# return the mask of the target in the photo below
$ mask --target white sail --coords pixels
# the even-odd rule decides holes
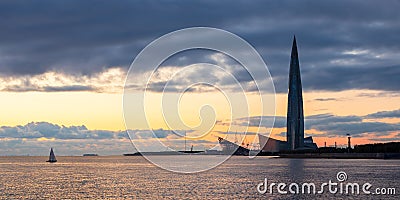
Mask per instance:
[[[55,155],[52,148],[51,147],[49,158],[50,159],[46,162],[57,162]]]

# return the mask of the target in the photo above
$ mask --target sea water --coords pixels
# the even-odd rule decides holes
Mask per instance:
[[[252,159],[243,156],[234,156],[221,165],[208,171],[191,174],[180,174],[161,169],[139,156],[125,156],[69,157],[57,156],[58,163],[46,163],[47,157],[21,156],[13,157],[0,157],[0,199],[74,199],[78,198],[107,199],[135,198],[140,199],[257,199],[394,199],[400,199],[400,160],[367,160],[317,159],[286,159],[266,157],[259,157]],[[271,183],[280,183],[291,184],[313,183],[319,188],[321,184],[330,180],[339,183],[337,178],[338,172],[345,172],[347,176],[346,182],[363,184],[368,183],[372,184],[371,191],[376,188],[396,188],[396,194],[387,195],[330,193],[327,189],[320,194],[280,194],[275,186],[272,192],[260,193],[256,187],[267,179]],[[165,156],[166,160],[173,161],[177,159],[172,156]],[[204,155],[205,157],[199,156],[200,160],[212,155]]]

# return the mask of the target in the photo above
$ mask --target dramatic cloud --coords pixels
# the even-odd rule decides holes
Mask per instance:
[[[119,131],[97,130],[91,130],[87,129],[84,125],[80,126],[62,126],[46,122],[32,122],[25,125],[11,126],[4,126],[0,127],[0,138],[26,138],[30,139],[34,138],[39,139],[43,138],[50,139],[62,139],[66,140],[75,139],[125,139],[129,138],[127,131]],[[174,137],[182,137],[187,131],[189,135],[193,131],[187,130],[171,130],[158,129],[154,130],[129,130],[129,135],[131,139],[143,139],[156,138],[160,139]]]
[[[12,77],[0,76],[0,82],[4,83],[0,87],[0,91],[13,92],[29,92],[33,91],[42,92],[57,92],[80,91],[103,92],[121,92],[123,87],[123,83],[126,72],[119,68],[112,68],[87,76],[76,76],[59,72],[48,72],[41,74],[30,76],[22,76]]]
[[[224,134],[229,135],[234,135],[239,137],[242,138],[244,137],[244,135],[257,135],[257,133],[248,131],[247,130],[246,134],[242,133],[244,132],[240,132],[234,131],[236,132],[228,131],[229,132],[218,131],[219,134],[226,135]]]
[[[272,117],[274,116],[253,116],[255,117],[244,118],[240,118],[235,121],[235,124],[238,125],[242,126],[259,127],[264,127],[271,128],[272,124],[274,128],[281,128],[286,127],[286,117],[278,116]]]
[[[343,136],[349,134],[353,137],[362,137],[368,134],[372,137],[368,139],[378,139],[382,136],[387,136],[394,132],[400,131],[400,123],[371,122],[362,120],[365,119],[375,119],[392,117],[390,118],[400,118],[398,110],[388,111],[374,113],[364,116],[339,116],[331,114],[325,114],[313,115],[305,117],[305,125],[306,135],[312,135],[315,137],[332,137]],[[286,128],[286,117],[280,116],[276,116],[275,121],[274,128]],[[273,118],[272,116],[263,116],[261,126],[268,126]],[[256,117],[251,117],[249,126],[258,126],[258,122],[260,121],[260,116]],[[322,132],[319,134],[314,134],[313,131]],[[248,124],[242,122],[240,125],[244,126]],[[284,133],[280,133],[279,136],[285,136]],[[239,122],[245,119],[238,119]]]
[[[172,137],[180,137],[184,135],[184,131],[180,130],[176,130],[172,131],[173,130],[155,129],[157,130],[129,130],[129,135],[131,139],[146,139],[155,138],[162,139]]]
[[[317,98],[313,100],[317,101],[336,101],[339,99],[335,98]]]
[[[48,154],[48,147],[56,147],[58,153],[62,155],[80,155],[84,153],[98,153],[102,155],[120,155],[124,153],[132,152],[136,151],[130,140],[135,141],[140,141],[141,146],[141,150],[150,151],[164,151],[165,149],[158,149],[152,146],[154,140],[162,140],[165,144],[169,144],[178,150],[182,149],[184,142],[182,136],[186,132],[190,133],[190,131],[178,130],[173,131],[160,129],[154,130],[129,130],[129,137],[127,131],[91,130],[87,129],[84,125],[80,126],[62,126],[46,122],[32,122],[25,125],[11,126],[4,126],[0,127],[0,149],[2,149],[0,155],[43,155]],[[213,141],[203,140],[189,140],[187,145],[193,145],[195,149],[204,149],[217,144],[217,140]]]
[[[330,114],[318,114],[320,115],[315,115],[307,116],[305,119],[305,129],[315,129],[320,126],[325,127],[325,126],[342,124],[351,123],[360,123],[362,122],[362,118],[358,116],[337,116]]]
[[[49,148],[53,147],[57,156],[81,155],[85,153],[96,153],[100,155],[121,155],[124,153],[128,153],[135,152],[135,150],[128,139],[62,139],[64,140],[56,139],[47,139],[7,138],[0,138],[0,148],[1,150],[0,155],[41,155],[41,156],[49,154]]]
[[[383,111],[367,115],[367,116],[364,117],[369,118],[400,118],[400,108],[399,110],[387,111]]]
[[[336,91],[352,89],[372,89],[388,91],[399,91],[400,87],[397,76],[400,68],[400,38],[396,36],[400,30],[400,14],[397,9],[400,3],[394,0],[383,3],[375,1],[337,1],[328,3],[315,1],[282,1],[276,2],[254,1],[250,3],[243,1],[232,2],[228,1],[202,1],[176,2],[179,4],[166,4],[143,1],[139,2],[89,1],[84,2],[72,1],[65,2],[51,1],[29,2],[2,1],[0,7],[1,18],[0,25],[5,31],[0,31],[0,74],[7,77],[34,76],[54,72],[69,74],[79,77],[95,74],[117,66],[125,72],[132,60],[145,45],[163,34],[182,28],[198,26],[209,26],[228,30],[244,38],[258,50],[267,63],[274,80],[277,92],[286,93],[291,39],[295,33],[298,39],[301,69],[303,77],[304,90],[317,90]],[[78,82],[72,85],[54,86],[57,88],[40,88],[38,91],[94,91],[96,87]],[[209,61],[202,56],[191,55],[170,63],[169,66],[185,66],[192,63]],[[239,70],[234,72],[239,81],[250,81],[245,71]],[[7,88],[10,91],[36,91],[23,85]],[[155,67],[149,65],[147,69],[136,69],[138,73],[143,73]]]
[[[21,125],[12,127],[8,126],[4,126],[0,127],[0,138],[34,138],[41,139],[39,138],[50,139],[111,139],[116,139],[127,138],[126,132],[115,131],[99,130],[89,130],[84,126],[69,126],[69,127],[53,124],[46,122],[32,122],[22,126]]]
[[[392,131],[396,131],[400,130],[400,125],[398,124],[393,124],[378,122],[367,122],[349,123],[345,122],[347,123],[333,123],[316,125],[311,127],[312,128],[319,131],[326,132],[325,136],[343,136],[349,134],[353,136],[354,137],[360,137],[365,133],[373,133],[376,135],[381,136],[388,135]]]
[[[151,130],[129,130],[129,138],[126,131],[90,130],[83,126],[62,126],[46,122],[33,122],[25,125],[13,126],[4,126],[0,127],[0,148],[3,150],[0,155],[18,155],[30,153],[34,155],[40,155],[47,154],[49,146],[59,147],[61,153],[71,155],[79,155],[83,153],[92,152],[100,153],[104,155],[119,154],[136,151],[129,140],[140,141],[142,150],[151,151],[164,150],[166,149],[155,149],[151,145],[154,140],[160,140],[174,148],[178,149],[182,149],[184,142],[181,135],[191,135],[196,133],[190,130],[165,130],[161,129]],[[305,120],[305,135],[316,137],[339,137],[349,134],[353,137],[368,137],[368,140],[381,142],[390,141],[398,141],[400,137],[400,123],[395,123],[375,122],[365,121],[362,119],[377,119],[390,117],[395,118],[400,118],[397,114],[398,110],[373,113],[365,116],[338,116],[330,114],[323,114],[307,116]],[[250,117],[248,124],[247,118],[236,119],[233,125],[238,126],[258,126],[261,117]],[[203,140],[191,140],[189,145],[193,145],[198,149],[204,149],[217,145],[217,141]],[[218,134],[225,135],[230,140],[235,140],[240,141],[244,140],[244,133],[232,131],[230,132],[217,132]],[[276,116],[274,128],[286,128],[286,118],[282,116]],[[272,123],[273,117],[269,116],[263,116],[261,122],[261,126],[268,126]],[[281,132],[277,135],[285,138],[286,132]],[[246,135],[254,135],[257,133],[247,131]]]
[[[269,67],[277,93],[287,93],[290,53],[293,35],[297,36],[303,87],[305,91],[377,90],[377,93],[360,93],[359,97],[398,97],[400,89],[399,75],[400,71],[400,22],[399,1],[389,0],[382,2],[370,0],[362,1],[336,1],[327,3],[316,1],[251,1],[181,1],[169,4],[149,1],[122,1],[112,2],[103,0],[71,1],[55,1],[23,2],[7,0],[0,2],[0,74],[0,92],[89,92],[110,93],[121,92],[128,67],[141,50],[153,40],[169,32],[188,27],[207,26],[224,29],[240,36],[250,43],[261,55]],[[257,89],[248,73],[236,62],[219,53],[211,51],[179,53],[165,61],[148,84],[149,92],[175,92],[185,90],[192,92],[216,91],[211,85],[204,84],[185,88],[195,82],[206,82],[228,91],[237,91],[241,90],[231,75],[239,82],[245,91],[253,91]],[[55,145],[61,140],[68,141],[64,148],[78,148],[77,153],[96,148],[91,142],[87,148],[79,142],[103,140],[104,148],[120,140],[125,140],[123,132],[111,131],[88,130],[83,126],[67,127],[40,122],[21,126],[0,128],[1,150],[15,147],[35,147],[52,138]],[[364,116],[340,116],[329,114],[310,116],[306,118],[305,127],[307,132],[320,131],[314,135],[332,136],[350,133],[356,137],[368,134],[369,138],[385,140],[383,136],[399,130],[399,124],[382,122],[382,118],[399,118],[399,110],[378,112]],[[286,128],[286,118],[265,116],[239,120],[235,124],[245,126],[253,126],[274,124],[277,128]],[[143,80],[156,66],[147,66],[143,69],[134,69],[138,82],[130,84],[127,88],[137,90],[144,89]],[[178,74],[170,81],[175,72],[195,63],[206,63],[218,65],[227,71],[201,67]],[[146,138],[155,136],[150,130],[135,130],[135,137]],[[156,137],[167,138],[177,136],[165,130],[156,130]],[[318,98],[314,101],[338,101],[340,98]],[[268,84],[264,77],[255,77],[258,84]],[[191,38],[178,38],[184,41]]]

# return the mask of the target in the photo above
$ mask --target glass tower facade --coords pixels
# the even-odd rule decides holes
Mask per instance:
[[[287,114],[287,139],[288,145],[290,150],[293,150],[304,147],[304,120],[303,107],[302,88],[300,71],[296,39],[294,36],[292,48],[290,64],[289,79],[288,105]]]

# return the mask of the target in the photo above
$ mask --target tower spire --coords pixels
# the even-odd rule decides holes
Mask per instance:
[[[304,120],[303,107],[302,88],[300,70],[296,38],[294,35],[293,40],[291,55],[289,77],[289,88],[288,99],[287,122],[287,141],[291,150],[296,150],[294,149],[300,148],[304,146]]]
[[[297,44],[296,40],[296,36],[294,34],[293,39],[292,50],[291,55],[291,59],[296,58],[298,60]]]

